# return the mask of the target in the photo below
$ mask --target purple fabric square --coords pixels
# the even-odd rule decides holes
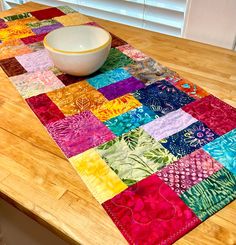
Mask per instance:
[[[33,28],[32,30],[36,35],[45,34],[43,33],[48,33],[53,30],[57,29],[61,27],[62,27],[64,26],[60,23],[57,23],[55,24],[44,26],[37,28]]]
[[[115,138],[115,135],[101,122],[89,111],[84,111],[82,113],[67,117],[58,121],[50,123],[46,126],[49,132],[53,138],[68,158],[83,152],[89,149],[111,140]]]
[[[125,79],[116,83],[112,84],[109,85],[99,89],[99,90],[108,100],[112,100],[123,95],[128,93],[133,92],[146,86],[139,80],[133,77],[131,77],[126,79]]]

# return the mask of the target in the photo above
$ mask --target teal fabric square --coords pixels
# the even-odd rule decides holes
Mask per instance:
[[[90,85],[97,89],[104,87],[117,82],[128,78],[132,76],[123,68],[118,68],[98,75],[88,79],[86,79]]]
[[[103,123],[117,136],[119,136],[133,129],[137,128],[142,125],[146,124],[151,121],[158,117],[154,111],[145,106],[142,106],[127,112],[111,119]]]
[[[216,160],[221,163],[221,164],[235,175],[236,175],[236,129],[234,129],[211,142],[207,144],[202,148],[207,152]]]

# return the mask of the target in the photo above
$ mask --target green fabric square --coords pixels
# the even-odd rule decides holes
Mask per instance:
[[[96,148],[96,149],[101,156],[111,168],[122,180],[126,185],[131,185],[144,178],[154,173],[168,164],[176,160],[177,160],[173,155],[158,142],[149,135],[141,128],[137,128],[102,145]]]
[[[236,198],[236,179],[233,174],[230,173],[226,168],[222,168],[222,169],[218,171],[209,177],[198,184],[194,186],[185,192],[180,196],[183,201],[190,207],[199,218],[203,221],[216,212],[232,201]]]
[[[114,69],[127,66],[128,65],[134,63],[134,61],[130,58],[117,49],[116,48],[112,48],[111,47],[110,52],[106,61],[100,69],[101,72],[105,72]]]

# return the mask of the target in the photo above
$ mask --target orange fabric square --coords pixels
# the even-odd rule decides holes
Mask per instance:
[[[182,79],[180,80],[174,84],[174,86],[186,93],[190,96],[196,99],[202,98],[209,95],[209,93],[200,87],[193,83],[185,79]]]
[[[51,99],[59,108],[63,113],[64,115],[68,116],[72,115],[88,110],[95,109],[102,105],[103,103],[107,102],[107,99],[99,92],[90,85],[87,81],[84,80],[79,82],[65,87],[54,91],[50,92],[47,94]]]

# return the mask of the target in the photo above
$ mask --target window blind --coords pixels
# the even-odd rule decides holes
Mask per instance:
[[[125,24],[133,26],[167,34],[175,36],[181,36],[184,24],[184,17],[186,9],[187,0],[112,0],[114,1],[106,0],[37,0],[33,0],[36,2],[53,6],[65,5],[69,5],[83,14],[103,19],[105,19]],[[7,0],[6,2],[10,4],[14,4],[26,2],[30,0]]]

